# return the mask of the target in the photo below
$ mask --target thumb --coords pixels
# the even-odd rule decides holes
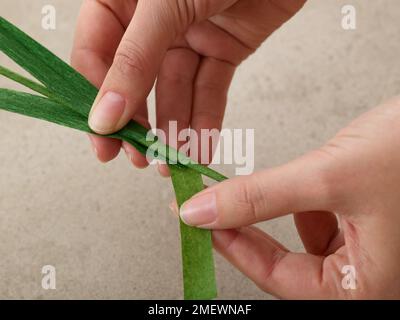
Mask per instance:
[[[237,177],[223,182],[201,192],[182,205],[180,212],[181,219],[188,224],[202,228],[217,229],[228,229],[241,227],[295,212],[314,211],[330,211],[334,198],[331,183],[331,159],[319,152],[315,151],[285,165],[275,168],[262,171],[249,176]]]
[[[92,108],[89,118],[89,125],[91,129],[100,134],[108,134],[120,130],[132,119],[135,113],[144,103],[154,83],[159,67],[168,48],[174,40],[176,33],[172,11],[163,6],[164,1],[139,1],[135,14],[120,43],[115,55],[113,63],[109,70]]]

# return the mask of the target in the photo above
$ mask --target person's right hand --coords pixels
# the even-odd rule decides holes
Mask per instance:
[[[228,89],[236,67],[247,57],[258,48],[264,40],[302,7],[306,0],[139,0],[86,0],[81,9],[72,56],[72,65],[100,89],[90,115],[89,125],[98,134],[108,134],[119,130],[133,118],[149,127],[147,111],[146,99],[157,77],[156,95],[157,127],[168,134],[168,123],[172,120],[178,121],[178,132],[189,127],[198,132],[202,129],[221,129]],[[108,161],[116,157],[121,147],[121,141],[91,135],[91,141],[99,159],[104,162]],[[139,167],[144,167],[147,163],[144,157],[130,145],[124,143],[123,147],[134,164]]]
[[[213,242],[218,251],[262,289],[278,297],[293,299],[342,299],[346,298],[367,299],[400,299],[400,98],[398,97],[358,118],[322,147],[284,165],[255,173],[249,176],[236,177],[215,185],[197,194],[181,207],[180,214],[183,221],[190,225],[213,230]],[[307,253],[291,252],[280,243],[259,229],[250,225],[286,215],[293,212],[297,229]],[[346,287],[354,282],[355,288]]]

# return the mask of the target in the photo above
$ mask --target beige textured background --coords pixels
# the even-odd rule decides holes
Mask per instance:
[[[111,163],[103,165],[95,161],[85,136],[78,132],[0,111],[0,298],[78,299],[87,298],[181,298],[180,252],[177,220],[169,213],[167,205],[172,198],[170,182],[159,177],[153,167],[143,172],[131,168],[123,155]],[[400,0],[310,0],[302,12],[269,39],[260,50],[240,67],[231,89],[225,126],[231,128],[256,128],[256,169],[283,163],[321,144],[352,119],[386,98],[400,93]],[[0,0],[0,14],[19,26],[62,57],[68,60],[74,26],[80,4],[79,0]],[[218,255],[216,261],[220,298],[271,299]],[[293,250],[302,250],[290,216],[261,224],[263,228]],[[356,31],[344,31],[341,27],[341,7],[345,4],[355,4],[358,14],[358,27]],[[41,30],[41,7],[46,4],[56,5],[58,17],[56,31]],[[57,268],[57,290],[44,291],[41,287],[41,267],[47,263]],[[10,86],[10,82],[0,79],[0,86]],[[224,167],[223,171],[232,176],[232,168]],[[1,54],[0,63],[9,63]]]

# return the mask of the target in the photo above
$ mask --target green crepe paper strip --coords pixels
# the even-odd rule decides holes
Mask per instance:
[[[87,121],[91,106],[98,92],[96,88],[80,74],[56,56],[6,20],[0,16],[0,49],[41,83],[33,81],[0,66],[0,74],[31,89],[42,96],[0,88],[0,109],[44,120],[75,129],[94,134],[88,126]],[[155,142],[146,140],[148,130],[136,122],[132,120],[127,126],[118,132],[107,136],[128,142],[144,154],[150,149],[158,154],[157,158],[168,162],[177,199],[179,206],[185,201],[204,188],[201,175],[207,176],[217,181],[224,181],[226,177],[210,168],[200,165],[174,149],[163,144],[154,137]],[[216,297],[216,285],[210,232],[188,226],[181,222],[180,227],[181,232],[184,291],[184,299],[210,299]]]
[[[216,284],[210,231],[196,228],[188,226],[180,220],[182,262],[183,266],[184,299],[211,299],[216,297]],[[65,112],[62,105],[45,98],[28,94],[5,89],[0,89],[0,108],[9,111],[37,118],[84,131],[90,132],[86,121],[82,121],[80,116],[68,110]],[[172,179],[179,208],[184,202],[203,189],[203,183],[201,174],[189,168],[175,166],[171,164],[170,168]]]
[[[183,267],[184,291],[184,298],[188,300],[199,299],[213,299],[217,294],[212,248],[211,233],[210,231],[188,226],[180,220],[182,261]],[[187,168],[178,168],[174,166],[170,166],[170,171],[179,209],[183,203],[197,193],[203,190],[204,186],[202,178],[200,174]]]
[[[14,73],[3,67],[0,70],[0,74],[12,79],[51,99],[60,103],[81,115],[83,119],[87,120],[92,104],[99,91],[91,83],[62,60],[3,18],[0,16],[0,50],[2,51],[39,81],[40,84],[32,81]],[[166,145],[159,141],[155,143],[146,139],[149,130],[138,123],[132,120],[128,123],[126,127],[114,134],[108,136],[126,141],[134,145],[140,144],[144,147],[138,149],[141,151],[151,148],[157,151],[159,159],[166,160],[170,163],[181,165],[188,167],[216,181],[222,181],[226,179],[225,176],[205,166],[199,164],[185,155]]]

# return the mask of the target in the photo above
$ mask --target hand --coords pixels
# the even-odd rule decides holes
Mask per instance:
[[[215,248],[228,260],[264,290],[278,297],[299,299],[310,298],[355,298],[359,299],[382,298],[400,298],[400,124],[400,101],[399,97],[363,115],[341,131],[323,147],[285,165],[248,176],[235,178],[216,185],[198,194],[182,206],[180,216],[186,223],[204,228],[214,229],[213,238]],[[268,235],[250,225],[289,214],[294,213],[295,223],[307,253],[293,253]],[[341,272],[345,265],[355,266],[356,290],[346,290],[341,286],[344,276]]]
[[[157,77],[156,94],[157,127],[168,134],[168,124],[172,119],[178,122],[178,131],[190,127],[195,130],[221,128],[229,86],[236,67],[247,57],[272,33],[301,8],[306,0],[170,0],[148,0],[144,1],[126,0],[115,1],[109,0],[86,0],[81,9],[72,56],[72,65],[100,89],[90,116],[89,125],[98,134],[107,134],[120,130],[132,117],[149,128],[146,99]],[[101,137],[91,136],[91,141],[99,159],[104,162],[111,160],[117,156],[121,147],[121,141]],[[143,167],[147,165],[145,158],[129,144],[122,144],[128,156],[137,167]],[[161,173],[166,174],[165,166]]]

